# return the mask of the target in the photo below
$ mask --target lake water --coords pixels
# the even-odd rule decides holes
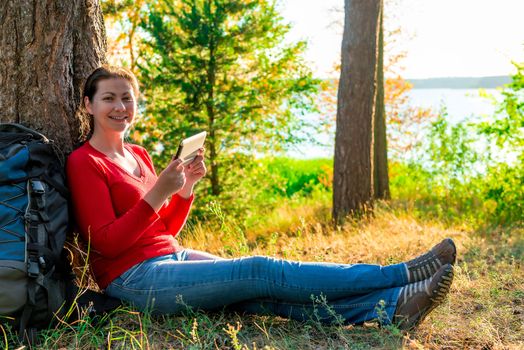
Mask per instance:
[[[496,108],[489,99],[481,96],[478,89],[413,89],[408,94],[410,101],[410,105],[431,108],[437,112],[444,106],[447,110],[449,122],[456,122],[461,121],[467,118],[484,118],[493,114]],[[501,94],[498,90],[492,89],[486,89],[484,92],[494,96],[495,98],[500,99]]]
[[[480,90],[476,89],[413,89],[408,93],[410,106],[419,107],[430,108],[436,112],[446,109],[448,121],[453,123],[472,118],[486,118],[494,113],[495,107],[491,101],[484,97],[480,96]],[[328,132],[317,134],[316,139],[324,144],[323,146],[304,144],[296,149],[288,151],[286,154],[291,157],[298,158],[326,158],[333,157],[334,151],[334,129]],[[500,91],[493,89],[487,89],[483,92],[493,95],[497,100],[501,99]],[[319,116],[310,115],[306,118],[314,120]]]

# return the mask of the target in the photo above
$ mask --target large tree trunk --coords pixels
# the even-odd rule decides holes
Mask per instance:
[[[338,223],[349,214],[357,214],[372,209],[373,189],[373,130],[376,94],[378,33],[380,12],[382,7],[382,0],[345,0],[345,21],[342,45],[342,66],[338,94],[338,100],[336,126],[333,195],[333,217]]]
[[[383,9],[381,9],[380,17],[379,36],[377,64],[377,89],[375,107],[374,140],[374,193],[375,199],[390,199],[388,171],[387,144],[385,107],[384,94],[384,79],[383,56],[384,47],[383,32]]]
[[[82,83],[92,70],[105,61],[106,40],[103,20],[98,0],[1,0],[0,5],[0,121],[21,123],[39,131],[55,141],[64,152],[70,152],[79,134],[79,124],[75,114],[80,101]]]

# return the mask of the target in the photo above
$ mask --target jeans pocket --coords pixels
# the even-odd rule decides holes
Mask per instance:
[[[144,264],[146,262],[144,261],[142,262],[137,264],[133,266],[122,274],[119,277],[121,281],[121,286],[126,286],[131,282],[133,281],[133,278]]]

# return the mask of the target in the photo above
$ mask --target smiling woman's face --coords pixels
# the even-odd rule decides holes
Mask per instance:
[[[92,99],[85,97],[85,105],[89,114],[93,115],[94,121],[95,132],[101,131],[108,132],[124,133],[126,129],[130,126],[135,117],[136,109],[136,97],[132,86],[130,82],[123,78],[111,78],[98,81],[96,92]]]

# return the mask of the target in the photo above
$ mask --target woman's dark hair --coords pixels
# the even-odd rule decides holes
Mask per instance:
[[[98,89],[98,82],[102,80],[117,78],[122,78],[128,81],[133,89],[136,97],[139,97],[139,90],[137,78],[131,71],[125,68],[121,67],[107,65],[103,65],[92,72],[86,79],[82,93],[79,117],[80,117],[80,141],[85,141],[91,136],[94,129],[94,119],[87,111],[85,105],[85,98],[86,96],[91,102]]]

